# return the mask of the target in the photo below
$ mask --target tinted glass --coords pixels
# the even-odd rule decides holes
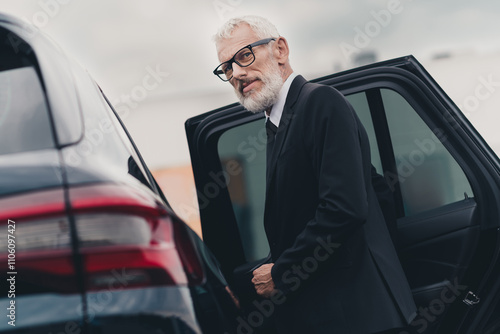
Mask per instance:
[[[222,134],[219,140],[218,149],[222,167],[228,182],[228,189],[231,199],[234,213],[236,218],[245,255],[248,262],[266,257],[269,253],[269,248],[263,224],[265,192],[266,146],[266,133],[264,125],[264,120],[260,119],[231,129]],[[365,93],[351,94],[348,98],[366,128],[371,144],[372,163],[380,173],[382,171],[381,162],[370,112]]]
[[[380,173],[382,173],[382,167],[380,155],[377,143],[376,138],[374,127],[370,110],[365,92],[353,94],[346,96],[346,97],[353,107],[357,115],[361,121],[367,133],[370,142],[371,158],[372,164],[376,169]]]
[[[266,257],[269,253],[269,248],[263,225],[265,189],[266,149],[266,134],[264,120],[260,119],[234,128],[227,131],[220,137],[218,145],[219,156],[221,160],[222,167],[226,177],[228,190],[230,195],[234,212],[238,225],[246,259],[251,261]]]
[[[384,105],[396,160],[397,175],[388,176],[389,184],[399,180],[405,207],[406,216],[411,215],[462,200],[466,197],[473,197],[473,192],[466,176],[461,168],[442,143],[446,138],[443,132],[439,129],[432,130],[421,118],[409,103],[397,92],[387,89],[380,89]]]
[[[29,151],[44,149],[54,147],[53,136],[49,119],[48,109],[44,93],[41,86],[37,73],[33,67],[24,67],[6,70],[0,72],[0,154],[8,154]]]
[[[440,142],[439,134],[432,131],[402,96],[392,90],[382,89],[381,94],[386,112],[399,175],[385,175],[389,184],[399,181],[401,188],[406,216],[411,215],[462,200],[466,195],[472,197],[473,193],[465,175],[453,157]],[[269,250],[263,224],[265,191],[266,147],[266,136],[264,120],[260,119],[231,129],[222,134],[218,143],[219,156],[226,180],[247,261],[260,259],[268,256]],[[366,129],[370,143],[372,163],[379,173],[382,173],[382,165],[370,109],[365,92],[361,92],[346,96]]]

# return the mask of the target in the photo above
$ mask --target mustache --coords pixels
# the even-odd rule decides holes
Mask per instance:
[[[258,80],[262,80],[262,79],[258,77],[254,77],[252,78],[248,78],[238,79],[234,79],[236,80],[238,89],[241,90],[243,89],[243,85],[246,84],[248,84],[254,81]]]

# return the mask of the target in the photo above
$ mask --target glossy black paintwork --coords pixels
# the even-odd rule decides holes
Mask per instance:
[[[8,42],[28,55],[37,71],[44,90],[51,123],[49,130],[54,139],[53,147],[14,154],[0,155],[0,196],[6,197],[15,194],[25,194],[48,188],[62,188],[69,199],[73,188],[86,184],[117,183],[135,188],[140,187],[171,216],[178,220],[144,162],[125,128],[99,88],[85,70],[66,55],[39,30],[15,18],[0,13],[0,28],[9,31]],[[19,298],[29,299],[31,307],[24,310],[16,329],[3,322],[0,326],[0,331],[15,330],[22,332],[38,333],[76,331],[83,333],[104,333],[127,332],[155,333],[159,330],[175,333],[194,333],[209,332],[213,329],[231,331],[230,325],[235,321],[236,307],[226,291],[227,284],[210,252],[203,243],[183,222],[182,227],[192,234],[192,242],[202,263],[206,276],[202,283],[196,286],[175,286],[113,291],[87,292],[82,284],[79,294],[60,295],[56,293],[25,295]],[[83,264],[78,261],[78,247],[74,247],[72,260],[75,272],[84,275]],[[0,300],[1,308],[8,299],[3,296]],[[71,203],[65,202],[67,208],[71,208]],[[23,318],[30,321],[21,322]]]

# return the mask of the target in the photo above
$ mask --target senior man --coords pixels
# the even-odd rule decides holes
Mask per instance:
[[[331,87],[310,83],[292,70],[289,60],[289,49],[287,41],[268,20],[254,15],[228,20],[215,35],[216,49],[221,63],[213,72],[224,81],[229,81],[243,106],[251,112],[265,112],[268,135],[264,225],[271,251],[272,263],[265,264],[254,271],[253,283],[258,294],[267,298],[279,291],[287,300],[275,310],[275,323],[278,333],[385,333],[408,325],[417,312],[412,295],[392,242],[372,184],[369,142],[365,131],[353,109],[341,93]],[[303,269],[313,258],[318,267],[312,272]]]

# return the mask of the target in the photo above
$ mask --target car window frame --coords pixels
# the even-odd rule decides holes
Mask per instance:
[[[382,75],[376,74],[372,76],[368,74],[353,82],[348,81],[337,84],[337,78],[313,81],[334,87],[345,95],[359,93],[363,91],[376,90],[387,89],[397,92],[409,104],[431,131],[443,130],[448,134],[453,134],[453,136],[448,136],[446,141],[440,141],[463,171],[474,193],[478,198],[478,202],[482,200],[479,183],[472,168],[459,153],[455,147],[459,139],[457,137],[458,133],[463,131],[456,121],[451,122],[452,117],[444,106],[421,80],[412,73],[401,73],[402,70],[395,68],[386,68],[386,79],[382,79]],[[371,109],[371,100],[367,97],[373,121],[385,121],[385,125],[380,129],[375,126],[375,130],[385,176],[389,171],[393,175],[398,175],[394,151],[387,121],[387,114],[381,97],[374,105],[375,109]],[[395,186],[395,202],[398,219],[405,217],[404,203],[399,182]],[[443,116],[439,118],[425,112],[426,108],[438,109]],[[415,95],[425,98],[419,101],[415,100]],[[355,83],[360,81],[365,81],[360,85]],[[381,72],[379,67],[376,72]]]

